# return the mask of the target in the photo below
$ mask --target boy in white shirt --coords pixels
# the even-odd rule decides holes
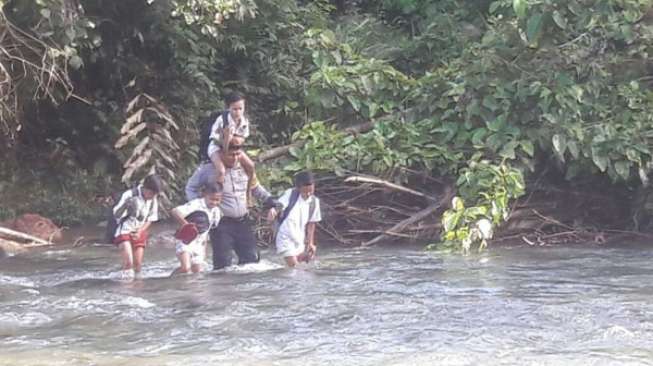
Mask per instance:
[[[202,190],[202,197],[190,201],[183,205],[177,207],[172,210],[171,214],[182,227],[178,233],[186,226],[190,224],[194,226],[194,234],[187,238],[178,238],[176,245],[176,254],[180,262],[180,266],[172,274],[193,272],[191,273],[196,273],[200,272],[206,255],[206,244],[209,234],[210,229],[217,227],[222,215],[218,206],[222,198],[222,185],[218,183],[211,183],[204,186]]]
[[[158,204],[157,195],[162,191],[162,183],[159,177],[155,175],[150,175],[145,178],[142,184],[135,189],[131,189],[123,193],[118,203],[113,209],[113,214],[118,223],[114,237],[114,244],[120,248],[122,260],[123,275],[127,277],[138,276],[141,271],[145,247],[147,243],[148,231],[151,223],[158,220]]]
[[[211,129],[210,141],[207,153],[216,170],[216,179],[219,183],[224,184],[225,167],[219,156],[220,150],[227,151],[230,145],[232,137],[238,135],[246,139],[250,133],[249,121],[245,116],[245,99],[240,93],[231,93],[225,99],[225,103],[228,109],[228,113],[224,113],[218,116]],[[246,154],[242,153],[239,157],[239,162],[251,180],[254,173],[255,167],[254,163]],[[226,115],[227,121],[223,120]]]
[[[317,222],[321,221],[320,201],[314,194],[315,187],[314,178],[311,172],[305,171],[298,173],[295,177],[295,188],[286,190],[278,200],[283,206],[283,210],[277,213],[275,244],[277,252],[282,256],[289,267],[293,267],[303,260],[307,262],[316,255],[315,234],[315,227]],[[276,215],[273,209],[271,218]]]

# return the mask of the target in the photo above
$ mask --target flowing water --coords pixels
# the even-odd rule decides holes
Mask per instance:
[[[49,249],[25,257],[17,256],[0,260],[0,365],[452,365],[644,365],[653,364],[653,247],[598,248],[593,246],[561,248],[499,248],[466,257],[425,252],[396,245],[391,248],[356,249],[324,248],[315,264],[292,270],[284,269],[272,253],[263,252],[263,262],[219,273],[167,278],[176,264],[171,247],[148,248],[143,280],[122,281],[117,273],[118,253],[107,247]]]

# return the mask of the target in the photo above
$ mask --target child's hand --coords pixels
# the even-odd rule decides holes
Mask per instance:
[[[140,238],[141,235],[140,231],[135,231],[130,233],[131,240],[136,241]]]
[[[270,208],[268,211],[267,215],[267,219],[269,223],[272,223],[276,217],[277,216],[277,212],[275,208]]]
[[[307,246],[307,253],[309,257],[311,259],[315,257],[317,249],[316,245],[313,243],[308,243]]]
[[[231,126],[226,126],[228,127],[223,128],[223,134],[226,140],[230,139],[231,138],[233,134],[233,130]]]

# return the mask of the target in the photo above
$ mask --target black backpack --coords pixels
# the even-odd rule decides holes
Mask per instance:
[[[281,225],[285,220],[297,202],[300,195],[299,189],[293,189],[289,198],[289,202],[287,207],[279,214],[273,224],[272,231],[273,229],[273,239],[276,238],[276,235]],[[311,219],[316,208],[315,199],[313,196],[309,204],[309,220]]]
[[[106,243],[113,243],[116,231],[119,225],[121,220],[116,219],[114,215],[113,210],[119,202],[123,192],[115,192],[110,196],[113,202],[108,208],[106,214],[107,222],[105,234],[104,239]],[[139,196],[138,187],[131,188],[132,196]]]
[[[219,116],[222,115],[222,120],[229,124],[229,111],[227,110],[225,111],[217,111],[210,114],[207,118],[200,121],[199,138],[199,148],[198,155],[200,163],[210,162],[210,158],[208,155],[208,148],[211,141],[211,130],[213,125]]]

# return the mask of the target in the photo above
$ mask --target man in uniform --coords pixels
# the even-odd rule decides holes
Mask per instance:
[[[227,150],[220,150],[220,157],[225,167],[224,185],[222,201],[219,206],[222,212],[222,218],[217,228],[211,230],[210,237],[213,253],[213,269],[216,270],[231,265],[234,250],[238,258],[238,264],[255,263],[259,260],[252,220],[248,217],[248,190],[259,201],[269,203],[273,200],[269,192],[259,184],[254,175],[251,182],[247,174],[238,162],[242,150],[243,136],[233,135]],[[200,190],[203,184],[216,181],[216,172],[213,164],[207,163],[200,166],[189,180],[186,186],[187,199],[191,200],[200,196]]]

